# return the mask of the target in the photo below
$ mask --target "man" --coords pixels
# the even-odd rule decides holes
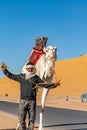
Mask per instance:
[[[33,49],[38,51],[42,51],[43,49],[41,45],[41,38],[39,37],[38,36],[35,40],[35,44],[36,44],[33,48]]]
[[[46,37],[42,37],[42,39],[39,37],[36,38],[36,43],[35,47],[32,48],[32,52],[29,58],[28,62],[31,62],[35,65],[41,56],[41,55],[45,55],[47,53],[45,51],[46,45],[48,38]]]
[[[28,111],[29,124],[28,122],[28,128],[27,130],[34,130],[34,126],[36,114],[36,99],[37,85],[42,86],[40,87],[50,88],[48,89],[54,88],[59,85],[60,85],[60,84],[59,80],[57,83],[48,84],[44,84],[44,83],[36,74],[35,66],[31,63],[27,63],[25,68],[24,73],[20,74],[13,74],[7,70],[7,65],[2,63],[1,67],[3,71],[3,72],[7,77],[16,81],[20,83],[20,101],[19,114],[20,130],[26,130],[25,120],[26,120],[26,115]]]
[[[43,44],[41,45],[44,51],[45,51],[44,48],[46,48],[46,44],[48,39],[48,37],[42,37],[41,43]]]
[[[35,47],[32,48],[38,51],[43,51],[44,47],[46,47],[46,42],[47,44],[48,37],[42,37],[42,39],[39,37],[36,38],[36,43]]]

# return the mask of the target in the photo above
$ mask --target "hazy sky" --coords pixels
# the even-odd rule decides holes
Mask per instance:
[[[87,0],[0,0],[0,63],[5,62],[8,66],[10,71],[14,73],[20,73],[21,69],[24,64],[28,59],[30,55],[32,47],[35,45],[35,41],[36,37],[38,37],[47,36],[48,38],[47,46],[49,45],[56,46],[57,48],[57,52],[58,60],[62,60],[74,58],[87,53]],[[4,76],[3,75],[1,69],[0,70],[0,77]]]

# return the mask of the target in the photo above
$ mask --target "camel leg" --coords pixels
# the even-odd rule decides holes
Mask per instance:
[[[16,128],[16,130],[19,130],[20,126],[20,125],[19,121]]]
[[[39,130],[43,130],[42,125],[42,120],[43,114],[44,113],[40,112],[40,119],[39,126]]]
[[[43,119],[44,109],[46,98],[48,93],[48,89],[44,88],[43,90],[42,97],[42,109],[40,113],[40,119],[39,126],[39,130],[43,130]]]
[[[42,101],[41,102],[42,106],[42,110],[44,110],[45,103],[46,99],[49,89],[45,88],[44,87],[42,94]]]

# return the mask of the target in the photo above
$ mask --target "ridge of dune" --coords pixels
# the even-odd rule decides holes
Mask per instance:
[[[57,77],[57,80],[61,79],[61,86],[54,89],[52,89],[49,91],[49,95],[58,96],[81,96],[82,93],[87,91],[87,54],[76,58],[65,60],[57,60],[55,63],[55,72],[54,79],[53,81],[55,82]],[[19,89],[20,91],[19,85],[20,84],[12,80],[5,77],[6,78],[0,78],[0,95],[5,95],[7,93],[10,95],[18,96],[19,94]],[[40,90],[39,93],[40,94],[42,90]],[[56,75],[56,79],[55,77]]]

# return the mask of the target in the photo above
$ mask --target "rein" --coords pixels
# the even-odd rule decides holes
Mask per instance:
[[[31,89],[35,90],[33,89],[37,88],[38,90],[39,86],[39,85],[31,80],[27,79],[26,79],[20,74],[18,75],[23,78],[26,80],[27,80],[32,83],[35,84],[35,87]]]

